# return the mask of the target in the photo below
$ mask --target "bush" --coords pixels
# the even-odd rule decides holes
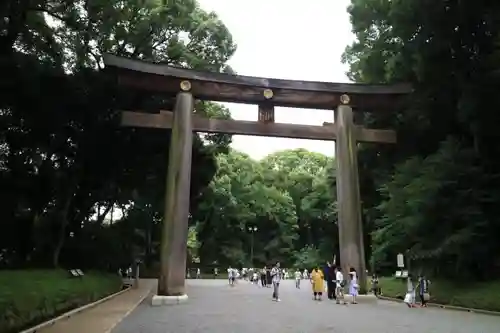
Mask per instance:
[[[500,311],[500,281],[496,281],[477,283],[471,283],[461,284],[454,282],[439,280],[432,280],[429,289],[432,303],[493,311]],[[403,299],[406,292],[406,281],[394,278],[380,278],[380,285],[383,296]]]
[[[85,276],[77,278],[71,277],[67,271],[61,270],[27,270],[25,271],[0,271],[0,332],[4,333],[17,332],[45,321],[77,307],[87,304],[119,291],[122,287],[122,280],[116,275],[93,272],[86,272]]]

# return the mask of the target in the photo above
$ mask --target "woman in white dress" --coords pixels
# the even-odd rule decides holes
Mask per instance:
[[[415,290],[411,275],[408,275],[407,282],[407,293],[405,296],[404,303],[406,303],[409,308],[415,307],[414,306],[415,302]]]
[[[349,293],[352,298],[351,302],[353,303],[351,304],[357,304],[356,300],[358,293],[359,286],[358,282],[357,273],[355,269],[353,268],[351,268],[349,274],[350,276]]]

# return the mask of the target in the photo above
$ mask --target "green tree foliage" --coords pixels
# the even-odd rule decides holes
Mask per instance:
[[[117,86],[99,71],[103,66],[101,55],[106,52],[118,55],[213,71],[228,71],[226,62],[235,50],[231,35],[215,14],[202,11],[195,0],[155,1],[69,1],[17,0],[4,2],[0,6],[0,139],[0,192],[2,228],[7,231],[0,235],[0,265],[9,267],[31,265],[76,265],[82,268],[95,264],[103,269],[123,264],[144,251],[154,257],[154,248],[159,236],[157,231],[162,215],[162,205],[170,134],[166,131],[122,129],[118,125],[119,109],[154,111],[173,105],[172,97],[147,95]],[[193,206],[198,195],[212,178],[216,167],[214,154],[227,149],[231,139],[226,135],[203,137],[196,136],[193,149],[193,164],[200,167],[192,175]],[[196,104],[196,111],[213,117],[228,118],[228,109],[210,103]],[[116,209],[122,217],[110,222],[108,213]]]
[[[254,264],[263,265],[279,260],[288,266],[294,265],[317,264],[333,256],[336,250],[337,238],[335,207],[331,181],[334,175],[331,165],[333,161],[325,156],[299,149],[279,152],[271,155],[260,161],[254,161],[246,155],[233,150],[226,154],[218,155],[218,169],[214,178],[204,192],[194,216],[200,244],[200,259],[204,265],[249,265],[253,236],[254,256]],[[258,227],[252,236],[249,228]]]
[[[320,240],[324,230],[323,228],[333,224],[336,220],[332,204],[335,199],[331,190],[335,183],[334,179],[335,175],[332,166],[333,161],[321,154],[309,152],[303,149],[278,152],[270,155],[264,158],[262,163],[269,172],[267,173],[266,182],[272,184],[289,193],[293,201],[298,218],[299,230],[299,238],[297,244],[300,248],[306,244],[317,244]],[[319,215],[317,209],[330,208],[330,210],[325,210]],[[331,250],[331,256],[335,246]],[[307,209],[305,212],[303,208]]]
[[[496,92],[499,86],[498,67],[498,48],[500,5],[493,2],[479,5],[473,1],[389,1],[353,0],[349,10],[357,40],[346,50],[343,60],[350,65],[349,75],[354,81],[368,83],[411,82],[416,89],[407,106],[392,113],[379,112],[364,116],[364,124],[375,127],[392,127],[397,130],[399,143],[393,147],[363,146],[360,155],[361,185],[364,204],[365,227],[372,231],[374,256],[380,269],[394,270],[395,256],[398,252],[407,252],[417,267],[441,275],[466,278],[468,272],[477,277],[492,277],[498,273],[499,247],[494,237],[500,230],[498,197],[500,167],[495,133],[500,122]]]
[[[261,263],[266,263],[270,260],[285,260],[292,253],[297,219],[292,200],[288,193],[263,183],[262,179],[264,170],[258,162],[252,160],[246,155],[232,150],[229,154],[218,155],[218,169],[216,175],[203,194],[203,199],[194,216],[199,231],[200,251],[201,259],[207,264],[215,263],[237,265],[249,264],[250,238],[254,238],[255,261]],[[258,227],[253,237],[248,228]]]

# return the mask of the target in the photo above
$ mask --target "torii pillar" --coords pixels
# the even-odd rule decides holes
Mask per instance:
[[[353,111],[349,105],[350,99],[348,95],[342,95],[340,99],[341,104],[337,108],[335,112],[335,125],[337,130],[336,145],[337,201],[340,257],[340,262],[344,276],[346,279],[350,268],[354,268],[357,273],[360,289],[360,293],[366,293],[367,287],[366,261],[365,257],[361,209],[361,204],[359,182],[359,175],[357,156],[357,144],[360,131],[366,130],[365,128],[359,127],[354,124]],[[387,134],[395,139],[395,132],[391,131],[384,131],[383,136],[378,138],[374,137],[372,142],[388,142],[387,138]]]
[[[152,305],[156,306],[181,303],[187,301],[188,297],[185,291],[185,278],[186,270],[188,225],[189,215],[192,148],[193,136],[192,113],[194,106],[194,99],[190,91],[191,85],[189,81],[182,81],[181,86],[181,91],[177,94],[174,112],[168,160],[168,168],[166,182],[165,207],[162,228],[162,235],[160,251],[160,259],[161,265],[157,293],[152,299]]]

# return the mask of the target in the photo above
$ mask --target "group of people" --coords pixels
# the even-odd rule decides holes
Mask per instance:
[[[417,294],[420,301],[420,307],[427,307],[427,303],[430,298],[429,289],[430,281],[422,274],[420,274],[417,279],[415,285],[412,275],[408,275],[407,282],[407,292],[404,299],[404,304],[405,302],[409,308],[417,307]]]
[[[312,288],[313,300],[321,301],[326,288],[327,299],[336,300],[337,304],[347,304],[345,297],[346,294],[351,297],[351,303],[356,304],[356,298],[359,292],[358,275],[354,268],[349,269],[348,278],[345,278],[341,268],[333,265],[329,261],[323,269],[318,266],[309,273],[307,269],[301,270],[297,269],[294,274],[296,288],[300,289],[301,285],[301,280],[306,279],[310,281]],[[240,277],[253,283],[258,284],[263,287],[272,287],[272,300],[280,302],[280,284],[282,280],[287,278],[285,269],[280,268],[280,263],[278,262],[271,268],[265,267],[261,269],[242,269],[240,275],[240,271],[231,267],[228,268],[228,282],[230,286],[234,286],[236,282]]]
[[[234,286],[237,281],[241,278],[259,286],[271,288],[273,279],[273,269],[266,266],[260,269],[254,268],[243,268],[239,270],[230,266],[227,271],[228,277],[229,285]],[[278,273],[280,279],[288,279],[288,273],[285,269],[280,269]]]
[[[359,290],[358,277],[356,270],[354,268],[350,268],[347,280],[344,276],[341,267],[337,267],[328,262],[324,269],[317,267],[311,272],[310,279],[312,286],[313,299],[316,300],[321,301],[325,287],[324,282],[326,282],[326,290],[328,299],[335,300],[337,304],[344,303],[342,304],[347,304],[345,297],[347,287],[347,293],[351,298],[351,303],[355,305]]]
[[[346,295],[350,296],[351,304],[357,304],[356,300],[359,292],[358,274],[354,268],[350,268],[346,278],[340,267],[327,262],[322,269],[318,266],[311,270],[310,274],[306,268],[302,272],[299,268],[292,274],[295,279],[295,285],[297,289],[301,289],[301,280],[309,280],[311,284],[313,299],[317,301],[321,301],[325,292],[329,300],[335,300],[337,304],[347,304]],[[237,281],[240,277],[262,287],[272,288],[272,300],[280,302],[280,284],[283,279],[288,279],[290,273],[286,270],[281,268],[279,261],[275,265],[270,268],[266,266],[260,269],[252,268],[243,268],[240,270],[230,267],[227,269],[229,286],[234,286]],[[421,273],[415,283],[413,278],[410,274],[407,279],[407,291],[404,300],[408,307],[426,307],[430,298],[429,289],[430,281],[424,276]],[[379,295],[381,291],[378,284],[378,279],[374,274],[372,277],[372,290],[375,295]],[[218,269],[214,268],[214,276],[218,277]],[[199,267],[196,273],[197,277],[201,276]],[[417,306],[417,296],[421,304]]]

